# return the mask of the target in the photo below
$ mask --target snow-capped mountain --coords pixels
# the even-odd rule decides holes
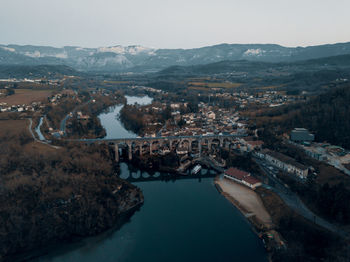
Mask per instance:
[[[117,72],[136,71],[140,72],[157,71],[173,65],[179,65],[183,66],[212,63],[224,60],[242,60],[276,62],[286,62],[333,56],[337,55],[350,54],[350,43],[339,43],[341,44],[301,47],[293,48],[270,44],[224,44],[192,49],[156,49],[139,46],[129,46],[125,47],[120,45],[108,47],[90,48],[66,46],[62,48],[43,46],[0,45],[0,65],[38,65],[42,64],[53,65],[67,65],[82,71],[100,71]]]

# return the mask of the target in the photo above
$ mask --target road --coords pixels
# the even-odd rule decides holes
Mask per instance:
[[[29,120],[29,124],[28,128],[31,135],[34,140],[35,141],[49,146],[56,149],[58,149],[61,147],[51,145],[49,142],[50,141],[45,140],[41,140],[37,139],[37,138],[34,133],[32,129],[32,125],[33,123],[32,118],[27,119]]]
[[[342,237],[348,238],[349,234],[335,225],[331,223],[320,217],[314,213],[303,203],[299,197],[281,182],[281,181],[274,177],[272,172],[267,167],[263,165],[264,161],[260,160],[261,159],[254,158],[255,161],[260,167],[263,171],[273,183],[269,183],[272,185],[264,185],[264,187],[274,192],[279,195],[284,202],[297,213],[305,218],[326,229]]]
[[[29,127],[28,125],[29,131],[31,135],[35,141],[41,141],[39,140],[38,140],[34,133],[32,129],[32,123],[33,123],[31,118],[27,119],[29,120]]]

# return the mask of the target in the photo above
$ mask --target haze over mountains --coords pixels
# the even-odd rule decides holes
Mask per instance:
[[[271,44],[223,44],[192,49],[155,49],[138,46],[131,46],[125,47],[121,46],[94,48],[88,48],[67,46],[62,48],[44,46],[18,45],[0,45],[0,65],[21,65],[25,66],[32,65],[66,65],[81,71],[116,72],[153,72],[161,70],[173,65],[182,66],[188,66],[213,63],[225,60],[241,60],[267,62],[290,62],[334,56],[350,54],[350,42],[337,44],[294,48]]]

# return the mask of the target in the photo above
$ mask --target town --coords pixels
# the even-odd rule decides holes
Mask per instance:
[[[138,132],[140,138],[208,136],[230,136],[234,139],[229,142],[222,142],[221,146],[239,154],[249,154],[265,162],[268,168],[275,171],[279,170],[293,175],[294,177],[305,181],[310,173],[317,175],[313,167],[306,166],[294,159],[279,152],[265,149],[263,140],[257,128],[252,128],[252,121],[247,113],[250,109],[261,110],[295,103],[306,98],[284,95],[276,91],[268,91],[251,94],[243,92],[219,92],[220,88],[209,94],[198,92],[197,97],[206,97],[207,102],[202,101],[197,104],[190,102],[175,102],[158,100],[157,98],[170,95],[166,92],[145,86],[131,86],[127,88],[137,93],[139,92],[154,95],[153,103],[146,105],[131,105],[142,117]],[[76,119],[81,123],[95,117],[91,112],[73,109],[89,99],[80,97],[77,90],[68,90],[64,88],[57,92],[53,87],[53,91],[43,93],[34,90],[30,93],[40,93],[36,102],[36,97],[25,94],[28,98],[25,104],[20,104],[4,102],[10,98],[22,95],[23,89],[17,89],[9,94],[3,91],[0,100],[0,108],[2,113],[23,113],[28,112],[34,116],[42,116],[46,114],[48,107],[60,108],[67,100],[76,101],[72,106],[68,106],[66,114],[68,122],[64,126],[50,123],[45,116],[47,130],[41,130],[48,136],[43,139],[50,141],[54,137],[65,136],[65,126],[72,126],[70,119]],[[325,143],[314,143],[314,135],[302,128],[296,128],[283,136],[289,144],[298,148],[314,159],[327,163],[349,175],[350,153],[343,148]],[[87,103],[94,103],[102,97],[112,97],[118,99],[111,90],[101,89],[91,89],[89,97],[94,97]],[[1,81],[6,84],[2,90],[9,90],[12,83],[44,83],[41,79],[30,80],[5,79]],[[186,146],[175,151],[182,156],[192,154],[191,150],[196,147],[187,142]],[[151,151],[153,155],[158,153],[163,155],[171,151],[169,146],[158,146]],[[215,97],[230,101],[230,106],[221,107],[219,103],[211,102]],[[221,159],[219,147],[215,152],[207,152],[207,154],[215,157],[219,162],[224,163],[226,159]],[[50,85],[56,85],[65,79],[48,81]],[[121,120],[123,115],[121,110]],[[127,118],[124,122],[128,122]]]

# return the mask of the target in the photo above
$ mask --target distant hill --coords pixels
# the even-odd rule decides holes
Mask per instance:
[[[233,82],[243,83],[243,87],[249,87],[278,86],[282,89],[287,90],[312,91],[312,92],[335,85],[339,82],[350,80],[350,55],[341,55],[339,56],[327,57],[323,58],[292,62],[268,62],[243,60],[235,61],[227,60],[203,65],[183,66],[172,66],[162,70],[154,75],[160,79],[184,80],[194,77],[210,76],[217,77]]]
[[[295,65],[311,65],[328,66],[347,67],[349,67],[350,65],[350,54],[345,54],[347,55],[341,55],[325,57],[322,58],[305,60],[298,62],[292,63]]]
[[[278,64],[274,63],[260,62],[244,60],[233,61],[229,60],[222,61],[208,64],[201,65],[185,66],[172,66],[162,70],[159,73],[158,71],[159,75],[186,75],[201,74],[205,75],[220,74],[235,72],[242,72],[247,71],[251,72],[253,71],[260,70],[268,68],[273,68],[278,66]]]
[[[6,79],[11,78],[43,78],[45,77],[50,79],[59,78],[65,75],[68,76],[74,75],[75,76],[82,75],[82,73],[75,70],[70,67],[63,65],[32,65],[34,66],[26,65],[0,65],[0,78]]]
[[[250,72],[259,70],[274,69],[279,69],[277,70],[285,69],[290,71],[294,70],[296,71],[307,70],[334,69],[346,68],[350,68],[350,54],[346,54],[348,55],[343,55],[313,59],[304,60],[296,62],[263,62],[259,61],[239,60],[234,61],[232,60],[226,60],[218,62],[206,64],[187,66],[171,66],[158,72],[160,75],[173,74],[217,74],[234,72],[241,71],[241,72],[248,71]]]
[[[156,49],[139,46],[130,46],[126,47],[120,46],[93,48],[88,48],[67,46],[62,48],[39,46],[0,45],[0,65],[7,65],[11,64],[24,65],[37,65],[42,64],[57,65],[62,64],[70,66],[76,70],[89,71],[118,72],[155,72],[166,68],[170,66],[188,66],[214,63],[225,60],[231,60],[238,61],[240,60],[277,63],[282,62],[290,62],[334,56],[350,54],[350,43],[340,43],[336,44],[294,48],[271,44],[223,44],[191,49]]]

